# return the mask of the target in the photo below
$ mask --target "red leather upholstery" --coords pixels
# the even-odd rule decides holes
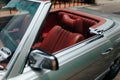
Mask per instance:
[[[83,15],[78,14],[80,15],[76,15],[71,13],[64,12],[60,12],[59,11],[58,16],[62,17],[61,16],[65,14],[68,15],[73,19],[81,18],[83,21],[83,26],[87,27],[91,27],[99,22],[99,20],[94,20],[96,19],[88,18],[90,17],[85,14]]]
[[[72,19],[69,15],[64,14],[62,17],[61,21],[63,26],[61,26],[73,32],[80,33],[84,32],[82,30],[83,22],[80,18],[76,19]]]
[[[74,44],[78,42],[83,40],[84,39],[83,35],[77,33],[73,33],[68,31],[61,28],[61,27],[57,25],[53,27],[49,32],[45,38],[42,43],[39,43],[35,44],[33,48],[38,47],[43,50],[48,51],[46,52],[52,53],[59,50]]]
[[[83,19],[79,18],[79,17],[75,19],[76,18],[73,18],[70,16],[66,14],[65,13],[62,17],[61,21],[62,27],[72,32],[79,33],[80,33],[86,37],[87,38],[89,34],[89,27],[84,26],[83,23]]]

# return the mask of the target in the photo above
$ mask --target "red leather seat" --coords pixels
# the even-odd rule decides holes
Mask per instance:
[[[75,18],[77,19],[70,17],[72,16],[70,16],[66,14],[65,13],[62,17],[61,21],[63,28],[64,28],[71,31],[71,32],[80,33],[83,35],[85,35],[83,36],[87,38],[89,34],[89,27],[84,26],[83,23],[83,19],[79,18]]]
[[[63,15],[62,16],[62,20],[61,18],[62,26],[63,27],[73,32],[79,33],[83,33],[83,23],[82,19],[79,18],[75,19],[71,18],[69,15],[65,14]]]
[[[61,28],[61,27],[57,25],[55,26],[49,31],[47,35],[44,39],[42,43],[36,43],[33,47],[33,48],[37,48],[36,47],[41,49],[50,53],[52,53],[59,50],[74,44],[78,42],[83,40],[84,39],[83,35],[77,33],[73,33],[68,31]]]

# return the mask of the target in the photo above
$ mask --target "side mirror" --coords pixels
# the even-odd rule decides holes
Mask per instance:
[[[58,70],[58,66],[59,68],[57,58],[53,55],[45,53],[45,52],[38,50],[34,50],[30,53],[28,62],[30,67],[34,69],[45,69],[54,70]]]

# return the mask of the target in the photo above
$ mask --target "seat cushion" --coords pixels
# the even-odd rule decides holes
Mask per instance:
[[[40,49],[41,49],[50,53],[52,53],[64,48],[65,48],[74,44],[78,42],[83,40],[84,39],[83,35],[77,33],[73,33],[68,31],[61,28],[61,27],[57,25],[55,26],[49,31],[47,35],[44,39],[42,43],[38,44],[40,43],[38,43],[34,45],[38,45]]]

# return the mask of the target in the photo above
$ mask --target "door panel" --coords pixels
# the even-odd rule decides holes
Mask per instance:
[[[102,53],[106,52],[108,49],[112,47],[112,46],[111,42],[104,37],[102,38],[101,38],[83,46],[81,47],[82,46],[78,46],[82,44],[75,45],[77,46],[72,47],[67,50],[56,52],[59,53],[55,55],[57,58],[59,62],[59,66],[60,66],[59,70],[55,71],[43,70],[37,72],[33,70],[31,70],[22,74],[19,78],[23,76],[22,75],[26,77],[26,79],[33,80],[33,79],[38,80],[92,80],[94,79],[102,73],[110,66],[112,59],[113,55],[113,51],[110,52],[110,53],[103,55]],[[27,75],[32,75],[30,76],[25,76]],[[29,77],[34,76],[31,78]]]
[[[106,52],[106,50],[108,50],[111,46],[112,48],[112,45],[110,41],[104,38],[97,40],[81,48],[78,48],[70,52],[69,51],[63,54],[67,54],[63,56],[65,57],[58,57],[57,55],[60,66],[60,69],[57,71],[52,72],[54,71],[52,71],[47,74],[48,77],[49,75],[49,79],[52,80],[92,80],[96,78],[96,77],[102,73],[111,65],[111,62],[113,59],[112,60],[113,54],[114,53],[110,52],[107,54],[103,55],[102,53]]]

